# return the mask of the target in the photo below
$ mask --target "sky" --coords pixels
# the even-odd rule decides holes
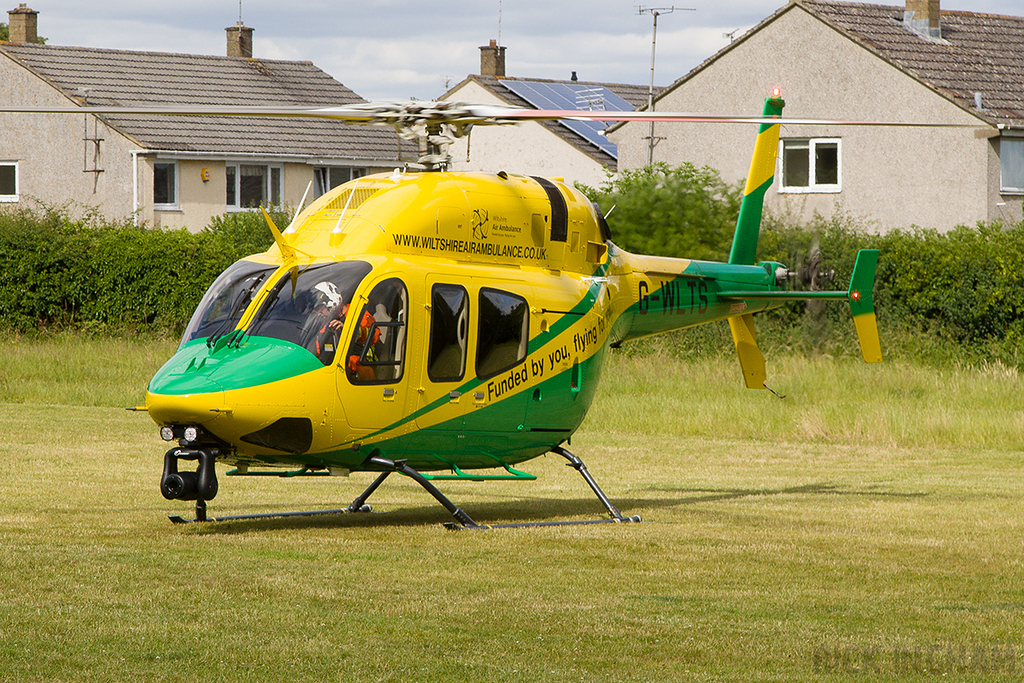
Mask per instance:
[[[480,68],[479,47],[496,38],[506,48],[506,72],[509,76],[568,79],[575,70],[580,80],[647,85],[650,81],[653,19],[652,9],[658,9],[655,84],[661,86],[670,84],[785,4],[786,0],[694,0],[676,6],[658,1],[643,4],[628,0],[296,0],[174,0],[106,0],[102,3],[73,0],[29,0],[28,6],[38,12],[38,32],[49,44],[216,55],[226,54],[226,29],[241,20],[254,31],[254,56],[259,58],[310,61],[367,100],[396,99],[434,99]],[[943,0],[942,8],[1024,16],[1020,0]],[[20,3],[8,1],[11,10]]]

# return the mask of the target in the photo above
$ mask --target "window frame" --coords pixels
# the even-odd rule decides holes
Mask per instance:
[[[339,186],[345,183],[368,175],[369,169],[365,167],[337,166],[333,166],[324,165],[314,167],[313,171],[314,175],[314,182],[313,191],[314,199],[324,195]],[[339,177],[339,182],[335,182],[334,173],[344,171],[347,176],[343,181]]]
[[[1009,137],[1005,136],[999,139],[1000,182],[1000,195],[1024,195],[1024,137]],[[1006,156],[1004,147],[1007,143],[1011,143],[1015,146],[1019,146],[1022,165],[1017,172],[1020,177],[1022,187],[1013,187],[1006,185],[1004,179],[1006,175]]]
[[[809,194],[814,193],[833,194],[842,192],[842,138],[834,137],[821,137],[819,138],[790,138],[780,140],[778,178],[779,176],[779,194]],[[794,143],[807,144],[808,180],[808,185],[786,185],[786,146]],[[836,183],[818,183],[816,176],[816,150],[819,145],[835,145],[836,151]]]
[[[19,161],[0,161],[0,166],[5,167],[13,167],[14,173],[14,194],[0,194],[0,202],[5,203],[14,203],[20,201],[20,176]]]
[[[266,203],[261,204],[267,208],[278,208],[284,205],[284,168],[283,164],[235,161],[225,161],[225,206],[227,212],[244,211],[258,211],[260,206],[240,206],[242,177],[241,168],[245,166],[263,167],[266,171],[261,194]],[[229,193],[227,182],[233,174],[234,180],[234,185],[232,189],[234,203],[228,203]],[[277,201],[273,201],[276,189]],[[276,172],[276,187],[274,187],[275,181]]]
[[[156,159],[153,164],[153,207],[155,211],[175,211],[180,210],[179,165],[177,160],[162,160]],[[173,169],[173,180],[169,189],[173,193],[172,202],[156,202],[157,167],[159,166],[164,166]]]

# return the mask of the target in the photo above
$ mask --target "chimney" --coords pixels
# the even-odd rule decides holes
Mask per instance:
[[[501,78],[505,77],[505,47],[499,47],[496,40],[491,39],[489,45],[480,47],[481,60],[480,71],[480,75]]]
[[[236,25],[226,28],[227,36],[227,57],[234,57],[253,58],[253,33],[254,29],[246,27],[240,20]]]
[[[37,18],[38,12],[27,7],[26,3],[21,3],[18,8],[8,11],[9,19],[9,38],[10,42],[21,43],[38,43],[37,26]]]
[[[903,23],[911,30],[929,39],[941,39],[940,14],[940,0],[906,0]]]

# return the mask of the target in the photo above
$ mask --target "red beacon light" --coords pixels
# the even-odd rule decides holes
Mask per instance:
[[[782,95],[781,94],[781,87],[773,87],[771,91],[771,99],[780,99]]]

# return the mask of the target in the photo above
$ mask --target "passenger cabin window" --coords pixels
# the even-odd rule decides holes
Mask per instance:
[[[376,285],[369,295],[367,303],[360,312],[346,358],[346,370],[349,380],[354,384],[379,384],[396,382],[401,379],[403,371],[408,305],[407,291],[401,280],[393,278]]]
[[[428,358],[428,376],[431,381],[438,382],[459,381],[464,377],[467,351],[468,319],[468,294],[462,286],[438,284],[432,288],[431,318]]]
[[[476,365],[477,376],[481,379],[486,379],[511,368],[523,361],[527,354],[529,331],[528,305],[524,298],[514,294],[494,289],[482,288],[479,297],[479,314]]]
[[[329,365],[335,358],[343,325],[355,290],[371,269],[370,264],[360,261],[347,261],[338,263],[318,264],[301,268],[295,267],[286,272],[273,287],[247,329],[248,335],[275,338],[301,346],[317,357],[325,365]]]

